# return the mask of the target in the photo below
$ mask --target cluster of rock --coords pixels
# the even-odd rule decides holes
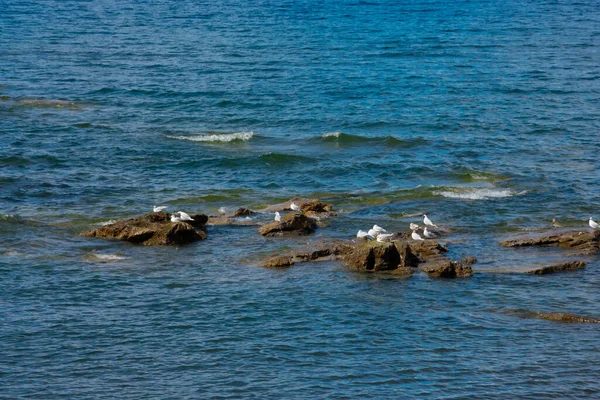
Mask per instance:
[[[574,250],[577,254],[584,255],[597,254],[600,250],[600,231],[596,230],[591,231],[571,230],[565,231],[554,231],[535,236],[528,235],[528,236],[505,240],[500,242],[500,245],[506,247],[520,247],[533,246],[556,247]]]
[[[203,214],[199,214],[191,215],[194,221],[180,222],[174,223],[170,221],[170,214],[163,212],[156,212],[143,215],[135,218],[123,220],[88,231],[81,236],[95,238],[116,239],[138,244],[149,246],[156,245],[178,245],[187,244],[207,238],[205,225],[208,220],[207,216]]]

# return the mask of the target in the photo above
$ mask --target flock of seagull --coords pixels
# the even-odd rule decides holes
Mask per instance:
[[[355,236],[360,239],[375,240],[379,242],[387,242],[392,241],[393,234],[389,234],[384,228],[375,224],[372,228],[367,231],[359,230]],[[424,228],[422,237],[417,231],[421,227],[414,223],[410,223],[411,237],[414,240],[421,241],[425,240],[423,236],[427,239],[431,239],[438,236],[430,230],[430,227],[438,227],[423,213],[423,220]],[[190,215],[182,211],[176,213],[171,215],[170,220],[174,223],[194,220]],[[590,217],[588,223],[591,228],[596,230],[600,228],[600,224]],[[293,202],[290,204],[290,209],[297,212],[302,212],[302,208]],[[166,210],[168,206],[153,206],[153,212],[160,212]],[[274,221],[281,222],[281,213],[275,212]],[[552,223],[555,228],[562,227],[554,217]],[[226,209],[222,206],[218,212],[225,213]]]

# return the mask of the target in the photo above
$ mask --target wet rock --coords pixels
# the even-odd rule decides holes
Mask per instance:
[[[294,203],[300,207],[303,213],[309,216],[328,218],[326,217],[338,215],[333,210],[332,205],[323,202],[317,199],[304,199],[295,197],[286,202],[267,207],[264,211],[267,212],[271,212],[287,210],[291,210],[291,204]]]
[[[195,221],[185,221],[189,224],[196,228],[203,230],[205,230],[205,226],[208,221],[208,216],[204,214],[193,214],[189,216]]]
[[[251,215],[254,214],[254,211],[248,209],[243,207],[241,207],[236,210],[233,215],[234,217],[245,216]]]
[[[411,241],[410,246],[412,250],[419,258],[423,262],[424,262],[431,258],[439,256],[448,251],[447,247],[442,245],[435,240],[428,239],[430,240],[418,241]]]
[[[423,264],[419,265],[419,269],[427,274],[431,277],[440,278],[461,278],[473,276],[473,272],[471,267],[443,257],[433,261],[429,261]]]
[[[124,220],[85,232],[80,236],[95,238],[116,239],[143,245],[181,245],[191,243],[198,240],[206,239],[206,233],[202,230],[198,230],[188,223],[183,222],[177,223],[171,223],[169,214],[161,212],[159,213],[150,213],[135,218]],[[204,229],[204,225],[199,223],[199,221],[189,221],[198,223],[198,228]]]
[[[281,221],[274,221],[259,228],[259,233],[264,236],[293,235],[307,235],[313,233],[317,227],[316,221],[302,214],[289,214],[282,217]]]
[[[587,317],[564,313],[556,312],[545,312],[526,310],[507,310],[502,312],[509,315],[514,315],[521,318],[534,318],[557,322],[566,323],[600,323],[600,319]]]
[[[358,245],[351,251],[343,256],[344,264],[352,269],[360,271],[374,272],[381,271],[387,271],[397,269],[400,265],[400,255],[396,247],[393,243],[385,243],[373,241],[369,241]]]
[[[461,264],[470,265],[474,264],[478,261],[477,260],[474,256],[468,256],[460,260]]]
[[[540,246],[550,246],[577,250],[582,254],[597,254],[600,250],[600,231],[595,230],[593,231],[569,230],[571,231],[555,231],[544,233],[540,235],[529,235],[512,239],[505,240],[500,242],[500,246],[509,247]]]
[[[531,274],[538,274],[538,275],[555,273],[560,272],[567,271],[571,271],[585,268],[586,266],[585,262],[581,261],[573,261],[569,262],[565,262],[549,266],[538,268],[531,270],[525,272]]]
[[[260,265],[266,268],[284,268],[293,266],[294,264],[291,257],[287,256],[273,256],[268,259]]]
[[[399,268],[416,268],[420,261],[418,257],[414,254],[410,244],[405,241],[395,241],[394,244],[398,252],[400,257]]]

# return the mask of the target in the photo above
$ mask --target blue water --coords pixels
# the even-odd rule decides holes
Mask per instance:
[[[550,276],[496,275],[483,272],[498,268],[518,270],[566,256],[555,250],[500,249],[496,241],[514,233],[547,229],[554,216],[566,227],[586,229],[590,214],[600,221],[600,7],[597,2],[543,1],[286,1],[272,2],[58,1],[28,2],[7,0],[0,4],[0,398],[173,398],[466,398],[599,398],[600,332],[597,325],[561,324],[507,314],[510,309],[568,312],[600,318],[600,260],[588,256],[586,270]],[[266,270],[256,266],[264,257],[329,237],[348,238],[375,222],[393,231],[405,230],[423,212],[453,230],[448,239],[451,258],[476,255],[475,277],[461,280],[434,280],[418,274],[410,279],[354,274],[335,262],[299,265],[285,270]],[[122,243],[80,238],[78,234],[103,222],[148,212],[154,204],[214,215],[219,207],[259,209],[297,195],[320,198],[333,204],[341,214],[310,238],[262,238],[253,227],[210,227],[206,241],[179,248],[145,248]]]

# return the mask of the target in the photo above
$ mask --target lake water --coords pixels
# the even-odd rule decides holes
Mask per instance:
[[[557,250],[503,249],[496,243],[510,234],[548,229],[554,216],[566,227],[586,229],[588,217],[600,218],[600,6],[597,2],[537,1],[313,1],[55,1],[31,2],[5,0],[0,9],[0,397],[57,399],[236,398],[462,398],[590,398],[599,396],[600,332],[598,325],[566,324],[517,317],[506,310],[561,311],[600,318],[600,258],[587,256],[585,271],[543,276],[485,274],[487,269],[521,269],[563,257]],[[453,231],[447,238],[451,258],[476,255],[475,277],[440,281],[419,274],[407,279],[352,273],[336,262],[301,264],[286,270],[266,270],[256,265],[266,257],[330,237],[351,239],[357,231],[377,223],[392,231],[403,231],[423,213]],[[79,233],[111,220],[139,215],[162,203],[173,210],[216,214],[219,207],[259,209],[297,195],[331,202],[340,215],[310,238],[262,238],[254,227],[209,226],[208,240],[183,247],[153,248],[79,237]],[[258,214],[256,218],[267,222],[273,214]]]

